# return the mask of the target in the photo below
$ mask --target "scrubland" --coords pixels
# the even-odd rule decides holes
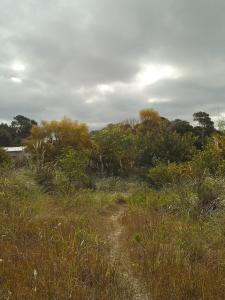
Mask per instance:
[[[67,196],[57,194],[45,193],[35,182],[29,170],[16,170],[0,178],[0,299],[136,299],[133,284],[122,275],[123,255],[113,260],[109,258],[113,246],[109,241],[113,228],[108,221],[112,215],[124,210],[118,224],[123,228],[119,237],[120,248],[126,255],[129,272],[150,295],[148,299],[225,299],[225,235],[223,203],[225,182],[218,182],[211,178],[206,179],[205,193],[210,196],[214,189],[220,190],[218,197],[220,203],[215,210],[204,215],[200,207],[199,195],[193,186],[174,186],[158,190],[152,189],[143,183],[115,178],[99,179],[94,190],[81,190]]]
[[[65,118],[60,121],[45,121],[35,125],[28,119],[20,118],[10,126],[3,124],[14,135],[15,139],[26,145],[27,155],[23,162],[13,162],[5,150],[0,148],[0,299],[23,299],[126,300],[204,300],[225,299],[225,126],[216,129],[208,113],[200,112],[193,114],[197,126],[193,126],[186,121],[178,119],[172,121],[160,116],[158,112],[147,108],[139,113],[140,121],[132,120],[115,124],[109,124],[103,129],[90,132],[85,124]]]

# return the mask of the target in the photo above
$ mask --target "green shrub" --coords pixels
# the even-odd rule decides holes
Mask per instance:
[[[36,201],[40,194],[40,192],[37,186],[31,182],[30,178],[23,177],[16,173],[13,173],[8,176],[4,176],[0,177],[0,211],[8,216],[19,216],[30,215],[35,209]]]
[[[148,177],[153,184],[157,187],[161,187],[167,184],[176,184],[184,182],[191,178],[191,169],[189,164],[185,163],[181,164],[172,163],[167,165],[161,164],[160,164],[155,167],[150,169],[148,173]]]
[[[47,163],[40,162],[34,166],[34,173],[36,181],[40,184],[45,192],[48,192],[53,190],[54,188],[55,168],[55,163],[51,162],[47,162]]]
[[[3,168],[9,166],[12,162],[12,160],[8,153],[2,148],[0,148],[0,168]]]
[[[88,187],[91,187],[91,180],[89,176],[88,175],[89,153],[85,151],[80,151],[72,149],[69,149],[67,152],[60,157],[57,164],[59,169],[58,176],[56,183],[58,182],[62,189],[66,188],[65,189],[66,192],[69,192],[70,190]]]
[[[225,184],[224,180],[217,178],[216,179],[208,177],[204,179],[204,181],[198,186],[197,187],[197,193],[198,197],[197,210],[198,214],[204,216],[210,214],[214,211],[223,206],[223,202],[224,198],[223,197],[225,188]]]
[[[193,178],[201,180],[202,179],[210,175],[215,175],[222,161],[221,158],[208,151],[201,151],[195,156],[191,162],[191,164],[192,174]]]

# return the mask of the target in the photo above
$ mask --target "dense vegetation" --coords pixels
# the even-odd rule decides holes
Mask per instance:
[[[20,146],[22,142],[22,140],[28,136],[29,136],[31,129],[33,125],[37,125],[37,122],[21,115],[17,115],[13,120],[10,125],[6,123],[1,123],[0,126],[0,146],[6,146],[4,147],[15,146]]]
[[[29,157],[21,164],[13,162],[4,150],[0,150],[0,299],[149,299],[225,299],[225,226],[225,134],[222,121],[217,130],[208,113],[200,112],[194,114],[195,127],[183,120],[170,121],[162,117],[155,110],[147,109],[140,112],[140,120],[130,120],[116,124],[110,124],[101,130],[90,132],[87,126],[66,118],[61,121],[43,121],[39,125],[35,122],[22,136],[20,125],[17,125],[21,143],[26,145]]]

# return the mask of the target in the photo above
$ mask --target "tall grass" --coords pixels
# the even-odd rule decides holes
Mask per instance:
[[[96,179],[96,190],[86,189],[67,194],[45,194],[32,178],[33,174],[26,171],[19,171],[0,177],[0,299],[60,299],[127,300],[132,299],[132,288],[127,280],[121,276],[122,261],[110,261],[110,249],[112,245],[108,239],[112,235],[113,225],[109,222],[112,212],[125,211],[119,231],[123,238],[118,237],[119,247],[125,254],[121,258],[126,257],[126,263],[133,277],[150,293],[153,300],[182,299],[225,299],[225,241],[224,180],[208,178],[198,186],[194,184],[170,186],[159,190],[153,190],[146,185],[135,181],[116,178]],[[121,211],[119,203],[126,203]]]
[[[1,207],[0,216],[0,299],[110,299],[130,299],[130,293],[127,286],[120,280],[116,266],[109,263],[108,255],[109,249],[103,238],[104,230],[99,210],[102,204],[102,199],[97,206],[91,205],[95,203],[89,199],[93,198],[90,193],[81,193],[75,201],[76,205],[69,206],[67,201],[62,199],[62,203],[42,193],[36,185],[30,182],[28,178],[17,174],[16,178],[1,178],[0,193],[0,203]]]
[[[201,219],[201,215],[189,214],[190,210],[194,211],[198,210],[198,202],[199,200],[193,191],[189,191],[189,196],[195,199],[191,201],[187,206],[181,203],[181,195],[170,190],[167,190],[168,194],[164,190],[160,192],[150,191],[146,194],[133,195],[130,200],[130,209],[124,217],[123,222],[127,230],[124,236],[124,246],[130,254],[131,260],[131,265],[134,266],[134,270],[140,278],[145,284],[153,299],[225,299],[225,226],[223,209],[211,215]]]

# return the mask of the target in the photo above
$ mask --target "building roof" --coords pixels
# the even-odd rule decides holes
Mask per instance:
[[[4,150],[8,152],[23,152],[25,149],[25,147],[21,147],[23,146],[19,147],[4,147]]]

